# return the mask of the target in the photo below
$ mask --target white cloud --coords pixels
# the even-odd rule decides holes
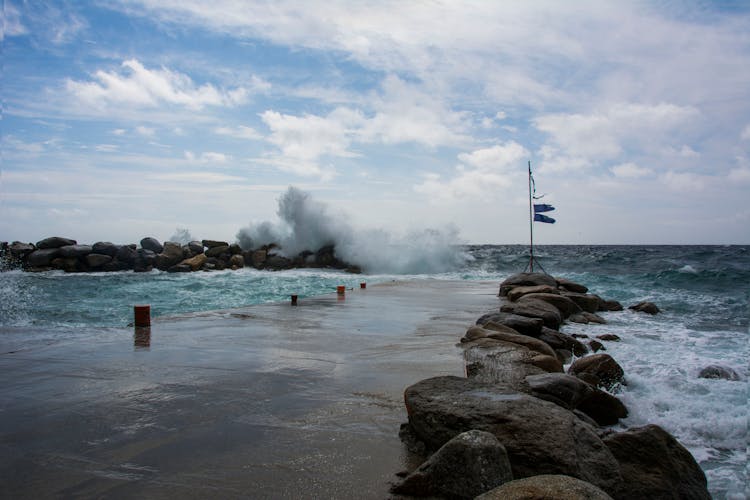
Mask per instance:
[[[231,127],[219,127],[215,129],[215,133],[236,138],[250,140],[258,140],[264,138],[261,134],[251,127],[245,126],[238,126],[233,128]]]
[[[108,153],[115,152],[119,150],[119,146],[118,145],[106,144],[100,144],[95,146],[95,150],[100,152],[104,152]]]
[[[529,153],[524,147],[513,141],[503,144],[477,150],[470,153],[464,153],[457,155],[460,163],[456,168],[456,173],[452,178],[444,179],[439,175],[434,173],[425,174],[422,182],[414,187],[415,191],[433,198],[444,200],[453,200],[465,197],[483,197],[493,193],[493,191],[510,186],[521,170],[517,167],[523,164]]]
[[[23,35],[28,33],[28,29],[22,24],[20,17],[20,12],[9,0],[5,0],[3,7],[3,27],[2,32],[0,35],[0,41],[6,36],[10,37]]]
[[[750,140],[750,124],[749,124],[745,126],[740,135],[741,140]]]
[[[698,192],[704,190],[707,186],[708,177],[688,172],[677,172],[670,170],[660,176],[660,180],[671,190],[681,192]]]
[[[650,175],[654,172],[648,168],[639,166],[634,163],[630,162],[615,166],[610,169],[615,176],[619,178],[640,178]]]
[[[244,103],[247,98],[247,89],[240,87],[228,90],[217,88],[208,82],[198,87],[188,75],[165,68],[151,70],[145,67],[136,58],[122,62],[123,72],[97,70],[93,76],[93,80],[80,82],[68,79],[66,83],[66,90],[77,100],[84,105],[100,109],[110,106],[120,106],[155,107],[163,105],[176,105],[192,110],[200,110],[207,106],[219,106],[230,107]]]
[[[231,156],[218,152],[204,152],[198,155],[197,155],[191,151],[185,151],[184,155],[186,160],[190,162],[207,163],[225,163],[231,159]]]
[[[112,134],[117,136],[121,136],[125,135],[127,131],[125,129],[119,128],[111,131]]]
[[[750,183],[750,167],[746,166],[741,166],[730,170],[728,177],[730,181],[737,183]]]
[[[151,127],[141,126],[136,126],[135,131],[140,135],[148,137],[152,137],[155,136],[155,132],[156,132],[155,128]]]

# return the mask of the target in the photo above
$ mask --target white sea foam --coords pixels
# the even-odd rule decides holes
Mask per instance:
[[[314,251],[326,245],[335,245],[336,256],[344,261],[358,265],[368,273],[414,274],[447,272],[455,269],[467,259],[459,246],[458,230],[452,227],[414,230],[400,236],[382,229],[363,230],[352,227],[343,214],[332,214],[326,204],[313,199],[310,194],[294,187],[290,187],[280,198],[277,213],[280,219],[276,222],[264,221],[239,230],[237,237],[242,247],[248,249],[272,243],[280,243],[282,255],[293,256],[305,250]]]

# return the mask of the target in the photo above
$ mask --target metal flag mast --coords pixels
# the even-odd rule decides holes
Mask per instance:
[[[536,221],[547,223],[554,223],[555,219],[543,215],[538,212],[548,212],[554,210],[553,206],[546,204],[534,204],[533,200],[541,198],[545,195],[535,196],[535,185],[531,169],[531,163],[529,159],[528,164],[529,205],[529,218],[530,236],[529,261],[524,271],[534,272],[534,263],[546,274],[546,272],[539,262],[534,258],[533,227],[533,223]]]

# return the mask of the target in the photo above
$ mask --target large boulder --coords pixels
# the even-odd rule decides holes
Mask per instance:
[[[632,428],[627,431],[608,435],[603,440],[619,463],[620,472],[624,480],[612,495],[619,500],[664,499],[709,500],[711,497],[707,489],[706,476],[691,454],[670,434],[656,425],[648,425],[640,428]]]
[[[267,258],[267,251],[263,249],[259,249],[252,252],[251,262],[253,267],[258,268],[262,268],[264,265]]]
[[[517,300],[524,295],[532,293],[559,293],[556,287],[548,285],[537,285],[533,286],[520,286],[510,289],[506,295],[507,299],[513,302]]]
[[[132,266],[136,260],[138,255],[135,243],[129,245],[124,245],[119,248],[115,257],[118,261],[123,262]]]
[[[572,477],[564,475],[550,475],[544,474],[516,480],[508,482],[477,497],[476,500],[612,500],[612,497],[599,488],[588,482]]]
[[[101,268],[112,261],[112,257],[108,255],[90,253],[85,256],[85,260],[86,264],[90,269],[95,270]]]
[[[654,303],[647,301],[642,301],[628,307],[628,309],[633,310],[637,312],[643,312],[649,314],[654,315],[660,312],[660,310]]]
[[[524,378],[530,375],[542,374],[548,371],[544,368],[539,366],[539,356],[547,357],[518,344],[490,338],[480,338],[461,345],[464,349],[464,356],[467,377],[487,383],[496,384],[521,392],[528,392],[528,386]]]
[[[623,307],[621,303],[615,300],[607,300],[601,299],[599,306],[599,311],[622,311]]]
[[[230,257],[229,262],[229,266],[235,269],[236,269],[244,267],[245,265],[244,257],[240,254],[234,254]]]
[[[458,499],[472,499],[478,495],[513,479],[511,469],[506,450],[494,435],[488,432],[479,430],[471,430],[457,435],[446,443],[416,470],[406,477],[403,482],[393,487],[391,491],[396,494],[422,497],[429,496]]]
[[[120,246],[110,242],[95,242],[92,248],[93,253],[108,255],[115,258],[119,250]]]
[[[58,248],[58,256],[62,258],[81,258],[93,252],[93,248],[89,245],[77,245],[69,245],[63,246]]]
[[[460,433],[474,429],[483,430],[494,434],[507,450],[514,477],[519,478],[543,474],[565,474],[585,480],[607,491],[619,486],[621,478],[615,458],[597,435],[593,427],[583,422],[571,412],[551,403],[525,394],[521,394],[497,384],[488,384],[476,380],[449,376],[424,379],[405,390],[405,401],[410,429],[425,445],[428,450],[437,449]]]
[[[559,329],[563,319],[559,310],[554,306],[544,301],[538,300],[523,300],[523,296],[518,302],[513,302],[501,305],[500,311],[527,317],[542,319],[546,327],[554,329]]]
[[[203,247],[212,248],[216,247],[229,246],[229,243],[224,241],[210,240],[205,239],[201,242]]]
[[[553,277],[547,274],[541,273],[518,273],[507,278],[500,284],[499,295],[504,297],[512,289],[519,286],[529,286],[546,285],[557,288],[557,280]]]
[[[199,241],[192,241],[187,244],[187,246],[190,252],[194,255],[200,254],[204,253],[204,245]]]
[[[181,263],[189,266],[192,271],[196,271],[200,269],[206,262],[209,258],[204,253],[200,253],[190,258],[183,260]]]
[[[45,248],[36,250],[29,254],[26,261],[27,265],[31,267],[45,267],[50,265],[53,259],[59,256],[59,248],[55,248]]]
[[[17,241],[13,241],[8,247],[10,252],[13,257],[23,259],[29,254],[33,252],[36,248],[33,244],[29,243],[25,243]]]
[[[585,294],[588,292],[588,288],[583,285],[564,278],[556,278],[558,288],[564,290],[572,292]]]
[[[546,302],[557,308],[560,312],[563,318],[566,318],[573,314],[581,312],[582,310],[578,305],[569,298],[565,296],[557,294],[542,293],[526,294],[518,300],[519,303],[525,302],[531,300],[538,300]]]
[[[700,378],[713,379],[721,379],[733,381],[741,380],[739,375],[733,368],[713,364],[715,365],[710,365],[700,370],[698,377]]]
[[[217,246],[212,246],[207,249],[204,253],[209,257],[218,257],[225,253],[228,254],[230,249],[229,245],[215,245]],[[207,239],[203,242],[208,241]]]
[[[595,386],[604,388],[610,390],[624,382],[624,372],[620,365],[608,354],[602,353],[587,356],[580,358],[573,362],[567,372],[590,383]]]
[[[599,309],[601,298],[596,295],[571,292],[565,292],[560,294],[570,299],[578,305],[583,311],[591,313],[596,313]]]
[[[628,413],[627,408],[618,398],[587,383],[573,376],[560,373],[548,373],[546,374],[526,376],[526,380],[530,393],[534,396],[554,403],[569,410],[579,410],[592,419],[597,425],[614,425],[622,418],[627,417]]]
[[[531,350],[536,351],[537,353],[555,357],[554,350],[547,344],[535,338],[517,333],[509,333],[501,326],[500,330],[493,329],[494,323],[488,323],[484,328],[476,326],[470,327],[467,331],[468,338],[478,338],[485,337],[512,343],[524,346]]]
[[[522,334],[534,337],[538,337],[541,332],[544,323],[542,319],[538,318],[533,318],[517,315],[511,313],[497,312],[482,315],[476,322],[476,324],[482,326],[490,322],[502,324],[511,328]]]
[[[544,327],[541,332],[538,338],[546,343],[556,350],[563,349],[569,351],[577,356],[583,356],[589,352],[588,348],[583,343],[579,341],[571,335],[565,334],[556,330]]]
[[[75,245],[77,244],[76,240],[71,239],[62,237],[48,237],[36,243],[36,249],[52,249],[59,248],[63,246],[71,245]]]
[[[158,254],[163,251],[163,247],[161,243],[156,239],[152,237],[144,237],[140,242],[141,248],[152,251],[154,254]]]
[[[166,270],[183,260],[183,250],[181,244],[174,242],[168,241],[164,243],[162,252],[157,254],[155,258],[155,266],[161,270]]]

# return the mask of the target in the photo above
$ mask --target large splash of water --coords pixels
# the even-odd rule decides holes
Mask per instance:
[[[347,221],[345,215],[332,214],[325,203],[315,200],[309,193],[292,186],[278,199],[278,222],[266,221],[243,228],[236,234],[240,245],[246,249],[255,248],[272,243],[280,245],[282,255],[293,256],[305,250],[314,251],[326,245],[334,245],[338,259],[360,266],[367,273],[411,274],[440,273],[454,270],[464,263],[467,257],[461,248],[457,229],[453,227],[412,230],[401,236],[382,229],[360,229],[352,227]]]

